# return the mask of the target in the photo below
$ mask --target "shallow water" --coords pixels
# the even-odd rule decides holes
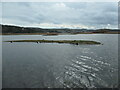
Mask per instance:
[[[68,88],[72,87],[76,88],[77,87],[117,87],[118,83],[118,35],[116,34],[108,34],[110,35],[104,34],[81,34],[79,35],[63,35],[53,36],[31,35],[9,35],[3,36],[3,41],[8,40],[21,40],[25,39],[29,40],[33,39],[34,40],[44,39],[53,40],[90,40],[99,41],[104,44],[102,45],[72,45],[68,44],[46,43],[29,43],[25,42],[23,43],[17,42],[11,43],[7,42],[3,42],[3,48],[2,46],[3,52],[2,51],[3,59],[3,88],[41,88],[48,87],[46,88],[60,87],[60,88],[64,87],[68,87]]]

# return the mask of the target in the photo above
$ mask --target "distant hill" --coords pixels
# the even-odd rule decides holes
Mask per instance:
[[[110,31],[114,32],[118,32],[120,30],[114,29],[102,29],[94,30],[80,29],[70,29],[66,28],[56,29],[46,29],[40,28],[26,27],[14,26],[8,25],[0,25],[1,26],[2,26],[2,32],[3,34],[12,33],[10,34],[14,33],[12,34],[16,33],[14,34],[19,33],[84,33],[88,32],[99,33],[105,33]]]
[[[2,25],[2,33],[69,33],[82,32],[86,30],[87,29],[75,29],[77,30],[73,29],[62,28],[60,29],[47,29],[39,28],[25,27],[14,26],[8,25]]]

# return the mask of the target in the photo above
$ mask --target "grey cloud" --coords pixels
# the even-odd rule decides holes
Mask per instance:
[[[117,8],[117,3],[113,2],[99,3],[94,3],[88,2],[90,3],[85,2],[69,3],[58,3],[53,2],[47,3],[48,2],[41,3],[43,2],[37,3],[27,3],[23,2],[25,3],[3,3],[3,19],[6,19],[3,21],[7,23],[7,19],[11,20],[12,23],[20,22],[22,25],[22,21],[23,22],[29,25],[30,24],[32,23],[37,24],[45,23],[62,24],[78,24],[87,25],[91,26],[92,25],[97,27],[101,25],[99,24],[105,25],[110,24],[116,27],[118,19],[117,21],[117,19],[118,13]],[[14,22],[15,21],[17,22]]]

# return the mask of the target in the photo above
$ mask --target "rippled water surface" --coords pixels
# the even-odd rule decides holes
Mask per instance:
[[[92,40],[101,42],[104,45],[72,45],[68,44],[46,43],[36,43],[28,42],[30,43],[25,42],[23,43],[17,42],[11,43],[7,42],[3,42],[3,88],[42,88],[47,87],[45,88],[61,87],[59,88],[66,87],[71,88],[71,87],[75,88],[80,87],[84,88],[85,87],[117,87],[118,83],[118,35],[116,34],[117,35],[109,34],[111,35],[103,34],[81,34],[79,35],[64,35],[52,36],[30,35],[11,35],[3,36],[3,41],[8,40],[21,40],[25,39],[29,40],[33,39],[37,40],[41,39],[56,40]]]

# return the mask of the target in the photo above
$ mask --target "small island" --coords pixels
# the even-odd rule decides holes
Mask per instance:
[[[29,42],[42,43],[62,43],[71,44],[78,45],[83,44],[92,45],[96,45],[97,43],[97,45],[102,43],[94,41],[84,40],[46,40],[42,39],[44,40],[19,40],[5,41],[6,42],[11,42],[9,43],[18,42]]]

